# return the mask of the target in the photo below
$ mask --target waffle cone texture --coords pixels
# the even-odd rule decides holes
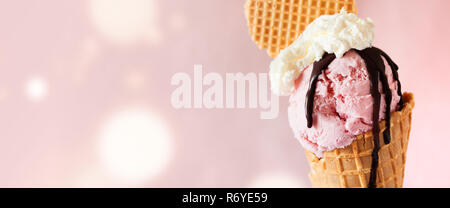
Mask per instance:
[[[309,176],[314,188],[367,188],[368,186],[371,169],[372,159],[371,155],[374,147],[374,138],[372,132],[370,131],[357,136],[355,141],[350,145],[342,149],[336,149],[332,151],[324,152],[324,157],[320,159],[313,153],[306,150],[306,155],[311,168]],[[403,93],[404,106],[402,110],[391,113],[391,143],[385,145],[382,132],[386,129],[385,125],[385,121],[380,122],[380,139],[379,162],[376,182],[378,188],[401,188],[403,185],[406,157],[411,126],[412,110],[415,106],[413,93]]]
[[[348,12],[356,14],[356,9],[355,0],[247,0],[245,4],[245,12],[250,36],[260,49],[267,49],[268,54],[273,58],[277,56],[281,50],[285,48],[298,38],[308,25],[319,16],[327,14],[337,14],[343,8]]]

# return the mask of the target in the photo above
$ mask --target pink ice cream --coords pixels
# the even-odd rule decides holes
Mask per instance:
[[[296,81],[296,89],[290,98],[290,105],[288,109],[289,118],[289,122],[295,136],[305,148],[314,153],[319,157],[323,157],[323,152],[345,147],[349,145],[356,139],[356,135],[366,132],[372,129],[373,98],[370,92],[370,84],[369,75],[364,61],[355,51],[351,50],[342,57],[334,60],[327,69],[323,71],[318,80],[314,101],[313,122],[312,128],[307,128],[307,121],[305,113],[305,105],[306,95],[309,85],[310,76],[312,71],[312,64],[305,69]],[[391,112],[396,110],[400,97],[397,93],[397,83],[393,78],[392,71],[385,59],[386,74],[392,94]],[[385,118],[384,109],[387,109],[383,93],[380,104],[380,121]],[[379,86],[381,94],[383,92],[381,82]]]

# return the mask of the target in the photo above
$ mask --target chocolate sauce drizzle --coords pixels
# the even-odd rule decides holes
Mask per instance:
[[[391,140],[390,131],[390,108],[392,100],[392,93],[389,87],[388,80],[385,71],[385,65],[383,59],[384,57],[392,70],[394,80],[397,81],[398,88],[397,92],[400,98],[398,111],[402,109],[403,105],[401,86],[398,76],[398,67],[386,53],[379,49],[374,47],[373,47],[362,50],[354,50],[360,55],[364,61],[368,72],[371,84],[371,94],[373,98],[373,111],[372,116],[373,122],[372,130],[374,138],[374,148],[372,152],[372,161],[370,177],[368,188],[376,188],[376,182],[378,163],[378,153],[380,149],[379,133],[380,135],[379,117],[381,97],[381,93],[379,91],[379,82],[381,81],[383,91],[385,95],[386,109],[385,108],[386,129],[383,133],[384,143],[389,144]],[[306,97],[306,107],[307,127],[310,128],[313,126],[313,119],[314,99],[318,78],[322,73],[322,71],[326,70],[331,62],[336,59],[336,55],[328,53],[323,55],[322,59],[314,63],[310,79],[310,82]]]

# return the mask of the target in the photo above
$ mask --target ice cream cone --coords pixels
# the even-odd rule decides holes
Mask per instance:
[[[350,145],[342,149],[337,149],[328,152],[324,152],[324,156],[320,159],[313,153],[306,150],[306,155],[311,167],[311,171],[309,176],[313,186],[317,188],[367,188],[368,186],[371,169],[372,158],[371,156],[374,145],[372,132],[370,131],[364,134],[358,135],[355,141]],[[380,140],[379,163],[376,182],[378,188],[401,188],[403,183],[407,150],[411,125],[411,116],[414,105],[413,93],[403,93],[404,106],[402,110],[391,114],[391,143],[385,144],[383,138],[383,134],[380,133]],[[385,121],[381,121],[380,126],[381,132],[385,130]]]
[[[290,45],[305,30],[306,26],[319,16],[326,14],[333,14],[338,13],[344,8],[347,12],[356,14],[356,9],[355,0],[247,0],[245,4],[245,12],[249,29],[250,36],[260,49],[267,49],[268,53],[271,57],[276,57],[280,51]]]

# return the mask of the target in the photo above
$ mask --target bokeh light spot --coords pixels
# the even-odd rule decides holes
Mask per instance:
[[[108,40],[116,44],[125,45],[135,43],[138,41],[142,41],[155,43],[160,41],[161,36],[159,27],[157,25],[157,9],[155,0],[90,0],[90,6],[91,18],[96,29]]]
[[[112,177],[129,184],[136,184],[153,178],[165,170],[170,160],[172,152],[172,143],[167,126],[160,118],[146,110],[139,109],[132,109],[117,113],[111,119],[107,121],[100,134],[100,147],[101,159],[103,163]]]
[[[44,99],[48,92],[48,85],[44,78],[38,77],[34,77],[30,79],[29,79],[27,83],[26,84],[26,94],[28,98],[32,101],[36,102],[40,101]]]

